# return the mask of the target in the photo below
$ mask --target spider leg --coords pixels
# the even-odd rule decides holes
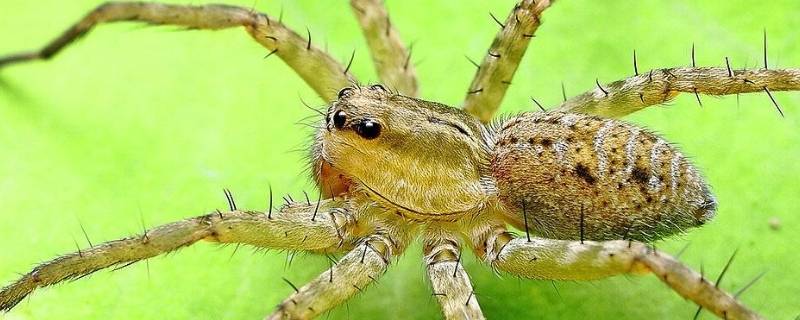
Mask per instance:
[[[711,311],[719,317],[727,319],[761,319],[761,317],[699,274],[667,254],[655,250],[642,243],[620,240],[599,242],[591,241],[574,241],[539,238],[516,238],[502,229],[495,229],[485,240],[485,249],[479,249],[478,254],[497,269],[528,278],[562,280],[584,280],[597,279],[626,273],[637,274],[651,272],[680,295]]]
[[[677,68],[658,69],[604,85],[599,85],[594,89],[569,99],[556,108],[555,111],[592,114],[608,117],[621,117],[653,105],[666,103],[680,93],[696,94],[699,102],[699,94],[714,95],[726,95],[757,92],[765,92],[772,98],[770,91],[800,91],[800,69],[781,69],[733,70],[729,68],[709,67],[680,67]]]
[[[39,265],[16,281],[0,290],[0,311],[8,311],[24,298],[38,288],[49,286],[67,280],[75,280],[111,266],[121,268],[142,260],[177,250],[201,240],[207,240],[220,243],[242,243],[264,248],[290,250],[303,250],[315,252],[335,252],[352,247],[356,222],[352,214],[342,207],[342,202],[327,200],[319,204],[291,203],[273,213],[242,211],[217,212],[163,225],[147,231],[145,234],[107,242],[77,252],[64,255]]]
[[[480,64],[466,95],[462,108],[485,123],[489,122],[499,107],[531,39],[541,23],[540,18],[543,11],[551,5],[554,0],[524,0],[516,5],[506,20],[502,23],[495,19],[502,29],[496,36],[481,64]]]
[[[351,0],[350,3],[354,13],[362,29],[372,56],[378,75],[382,82],[403,94],[409,96],[418,96],[418,85],[414,67],[410,60],[411,53],[406,48],[401,40],[397,31],[391,23],[386,9],[381,0]]]
[[[363,239],[360,244],[340,259],[336,264],[309,283],[299,289],[295,288],[295,292],[283,301],[267,319],[311,319],[345,302],[350,298],[363,290],[385,272],[392,256],[400,253],[404,244],[395,243],[388,235],[379,233]]]
[[[96,8],[40,50],[0,57],[0,67],[20,62],[50,58],[72,42],[88,33],[94,26],[104,23],[124,21],[142,22],[157,25],[173,25],[185,27],[189,29],[204,29],[215,30],[242,26],[260,44],[279,57],[293,69],[326,101],[333,101],[338,90],[354,82],[354,77],[339,63],[323,51],[313,46],[309,40],[303,38],[277,21],[264,14],[240,7],[225,5],[205,5],[201,6],[164,4],[147,2],[108,2]]]
[[[440,305],[445,319],[484,319],[481,309],[476,297],[468,275],[461,263],[461,251],[456,240],[439,238],[437,239],[426,239],[424,251],[428,277],[433,287],[433,293]]]

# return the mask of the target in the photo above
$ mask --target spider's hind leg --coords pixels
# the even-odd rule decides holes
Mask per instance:
[[[715,67],[684,67],[657,69],[603,85],[599,84],[593,89],[571,98],[562,103],[556,110],[562,112],[591,114],[606,117],[622,117],[651,106],[667,103],[681,93],[693,94],[700,103],[700,94],[717,96],[761,92],[766,93],[773,102],[781,115],[784,115],[772,96],[772,91],[800,91],[800,68],[780,69],[732,70],[728,64],[727,68]]]
[[[339,89],[350,85],[354,80],[349,71],[325,52],[313,46],[310,39],[305,39],[276,20],[247,8],[225,5],[176,5],[146,2],[109,2],[97,7],[51,42],[39,50],[0,57],[0,67],[29,60],[49,59],[65,47],[86,34],[98,24],[123,21],[142,22],[155,25],[172,25],[195,29],[215,30],[243,26],[249,32],[253,39],[269,50],[269,55],[274,54],[279,57],[301,76],[326,102],[334,100]]]
[[[164,225],[148,230],[145,234],[104,243],[42,263],[13,283],[0,289],[0,312],[9,310],[36,289],[56,284],[66,280],[77,279],[109,267],[123,267],[148,258],[174,251],[202,240],[224,243],[241,243],[269,249],[300,250],[319,252],[337,252],[352,247],[355,237],[356,222],[352,214],[342,207],[343,202],[326,200],[320,203],[288,204],[274,213],[240,211],[217,212]]]
[[[761,317],[699,274],[667,254],[653,249],[642,243],[621,240],[600,242],[586,241],[558,240],[541,238],[516,238],[499,227],[478,243],[485,243],[485,248],[480,249],[477,254],[482,257],[496,269],[524,277],[538,279],[565,280],[591,280],[623,274],[637,274],[651,272],[680,295],[724,319],[761,319]]]

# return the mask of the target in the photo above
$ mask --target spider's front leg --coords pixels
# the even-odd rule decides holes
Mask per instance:
[[[41,264],[15,282],[0,289],[0,311],[8,311],[36,289],[56,284],[65,280],[78,279],[102,269],[115,266],[121,268],[139,261],[176,250],[202,240],[207,240],[220,243],[241,243],[270,249],[299,250],[318,252],[335,252],[352,247],[355,238],[356,220],[348,208],[346,201],[325,200],[318,203],[290,203],[275,212],[258,212],[234,210],[226,212],[216,212],[156,227],[141,235],[103,243],[87,249],[65,255]]]
[[[311,319],[343,303],[356,294],[362,291],[369,285],[376,281],[386,270],[392,257],[399,254],[406,245],[402,239],[399,243],[397,238],[385,233],[380,232],[363,239],[358,245],[338,261],[328,270],[321,274],[311,282],[300,288],[295,288],[295,293],[288,297],[280,304],[275,312],[267,318],[271,320],[286,319]]]
[[[376,70],[382,82],[404,95],[416,97],[418,92],[418,85],[414,66],[410,59],[411,51],[406,49],[399,36],[398,32],[392,25],[382,0],[350,0],[351,6],[361,27],[371,53]]]
[[[549,7],[554,0],[524,0],[517,4],[504,22],[495,19],[501,28],[480,65],[475,64],[478,69],[471,83],[462,107],[466,111],[485,123],[489,122],[500,105],[531,39],[541,23],[540,17],[543,11]]]
[[[51,58],[65,47],[86,34],[94,27],[99,24],[124,21],[142,22],[154,25],[172,25],[195,29],[214,30],[237,27],[244,27],[254,40],[269,50],[269,55],[275,54],[293,69],[326,101],[334,100],[339,89],[347,86],[354,81],[348,70],[326,53],[312,45],[311,39],[305,39],[293,31],[285,27],[280,21],[272,19],[266,15],[246,8],[226,5],[205,5],[201,6],[164,4],[147,2],[108,2],[96,8],[40,50],[0,57],[0,67],[11,64],[26,61]]]
[[[711,311],[718,316],[725,319],[761,319],[761,317],[699,274],[667,254],[655,250],[642,243],[622,240],[598,242],[590,241],[559,240],[540,238],[517,238],[499,227],[482,240],[483,246],[476,252],[495,268],[516,275],[536,279],[569,280],[592,280],[622,274],[634,274],[651,272],[680,295]]]
[[[434,295],[438,301],[445,319],[484,319],[482,312],[468,275],[461,262],[461,249],[455,236],[442,237],[446,233],[438,232],[435,234],[431,233],[426,235],[424,250],[427,273],[432,285]]]

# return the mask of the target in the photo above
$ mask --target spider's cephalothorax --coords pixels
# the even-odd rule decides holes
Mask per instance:
[[[483,315],[460,257],[466,247],[497,270],[528,278],[559,280],[589,280],[623,274],[651,272],[682,296],[721,317],[732,319],[759,319],[759,315],[674,258],[635,240],[651,241],[704,223],[713,216],[717,204],[700,174],[674,146],[645,129],[614,119],[687,93],[719,95],[759,92],[800,89],[800,69],[767,69],[748,70],[693,67],[657,69],[604,85],[569,99],[549,112],[523,113],[489,125],[551,0],[522,0],[503,21],[496,20],[501,29],[480,65],[460,110],[417,98],[417,80],[409,55],[380,0],[350,0],[384,85],[360,86],[346,67],[312,44],[311,37],[304,38],[275,19],[250,9],[226,5],[175,5],[144,2],[108,3],[98,7],[41,50],[0,57],[0,66],[36,59],[48,59],[99,23],[123,21],[176,25],[192,29],[220,29],[241,26],[259,43],[294,69],[329,105],[311,146],[311,167],[321,195],[317,203],[288,201],[282,208],[263,211],[238,211],[229,193],[230,211],[219,211],[153,228],[138,236],[107,242],[45,262],[0,291],[0,311],[8,311],[36,289],[83,276],[114,265],[122,267],[205,240],[285,250],[345,254],[328,270],[281,302],[269,319],[303,319],[315,317],[341,304],[377,280],[415,238],[422,238],[428,278],[446,319],[482,319]],[[520,237],[507,230],[509,225],[524,231]]]
[[[325,123],[318,131],[313,158],[325,163],[314,167],[328,166],[338,169],[355,188],[348,192],[360,191],[378,203],[418,219],[454,220],[466,213],[475,213],[483,207],[493,188],[488,176],[488,155],[491,149],[487,131],[479,121],[462,111],[440,104],[417,99],[390,92],[379,84],[368,87],[349,87],[341,90],[338,99],[331,104],[325,116]],[[323,184],[319,188],[325,190],[334,187]],[[330,181],[323,177],[318,177],[317,181]]]

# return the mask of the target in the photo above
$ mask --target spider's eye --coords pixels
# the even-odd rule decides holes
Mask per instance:
[[[343,110],[339,110],[338,112],[337,110],[333,116],[333,121],[334,125],[337,129],[341,129],[344,125],[347,119],[347,115],[346,114]]]
[[[366,139],[372,139],[376,138],[380,135],[381,131],[381,125],[377,122],[370,120],[363,120],[354,126],[354,129],[358,135]]]
[[[383,85],[379,84],[375,84],[370,86],[370,89],[378,91],[386,92],[388,91]]]
[[[345,87],[338,92],[338,98],[341,99],[345,97],[349,96],[353,93],[355,89],[351,87]]]

